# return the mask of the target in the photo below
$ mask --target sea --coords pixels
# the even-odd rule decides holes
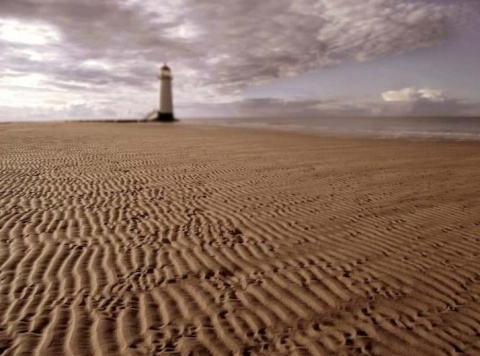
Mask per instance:
[[[191,124],[249,128],[273,130],[303,132],[313,134],[331,136],[355,136],[389,138],[425,139],[444,140],[480,141],[480,117],[324,117],[320,118],[226,118],[204,119],[192,119],[184,120],[185,123]]]

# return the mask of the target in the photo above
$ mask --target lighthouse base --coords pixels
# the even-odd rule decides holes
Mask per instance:
[[[162,122],[171,122],[175,121],[175,119],[173,113],[164,113],[158,112],[156,120]]]

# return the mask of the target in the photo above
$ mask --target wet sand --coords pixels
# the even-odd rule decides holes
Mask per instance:
[[[440,142],[316,137],[303,134],[181,125],[84,123],[60,124],[0,124],[0,355],[152,355],[157,354],[368,355],[480,355],[480,143]]]

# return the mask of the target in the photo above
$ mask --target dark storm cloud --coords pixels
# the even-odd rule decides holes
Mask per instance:
[[[268,0],[260,2],[228,0],[220,2],[208,2],[202,5],[196,1],[186,2],[192,5],[182,19],[198,26],[203,32],[200,37],[207,45],[208,50],[201,54],[206,70],[214,72],[214,81],[229,84],[246,85],[285,76],[298,74],[307,70],[337,63],[348,58],[363,60],[386,54],[398,53],[430,45],[443,38],[448,31],[448,8],[444,6],[422,3],[415,3],[393,0],[358,1],[354,0],[326,0],[322,1],[306,0],[293,2],[286,0]]]
[[[145,86],[146,71],[142,65],[151,58],[160,58],[173,52],[177,57],[190,52],[172,39],[163,38],[158,35],[159,31],[173,24],[165,23],[152,25],[152,14],[139,11],[135,6],[129,7],[121,6],[121,2],[108,0],[75,2],[59,0],[35,1],[22,0],[18,1],[2,0],[1,18],[15,18],[25,23],[36,24],[48,23],[59,31],[62,39],[60,43],[32,47],[36,51],[56,54],[56,60],[31,60],[25,57],[23,52],[18,50],[29,46],[14,44],[2,43],[3,54],[1,62],[4,68],[26,73],[42,73],[57,81],[82,81],[94,86],[107,84]],[[121,74],[116,66],[109,68],[82,68],[82,63],[88,60],[108,60],[118,65],[128,64]],[[152,75],[151,67],[148,75]]]
[[[63,33],[62,54],[69,64],[87,59],[109,58],[118,61],[123,61],[136,58],[158,61],[163,58],[182,61],[199,66],[207,71],[211,71],[211,80],[226,84],[244,84],[298,73],[346,58],[365,59],[389,53],[396,53],[432,44],[444,36],[448,28],[446,6],[391,0],[369,0],[360,2],[353,0],[301,0],[293,2],[289,0],[242,1],[234,0],[210,1],[190,0],[173,2],[162,7],[152,2],[136,2],[130,4],[115,0],[76,1],[56,0],[2,0],[2,14],[26,21],[44,21],[54,25]],[[161,13],[167,11],[177,15],[163,23]],[[169,29],[175,32],[169,37],[164,32]],[[183,34],[191,26],[193,34]]]

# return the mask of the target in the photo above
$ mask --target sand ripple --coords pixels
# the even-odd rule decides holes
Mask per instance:
[[[297,354],[430,355],[480,354],[480,161],[479,144],[330,139],[291,134],[148,124],[47,124],[39,125],[1,125],[0,138],[0,355],[46,355],[263,354],[282,355]]]

